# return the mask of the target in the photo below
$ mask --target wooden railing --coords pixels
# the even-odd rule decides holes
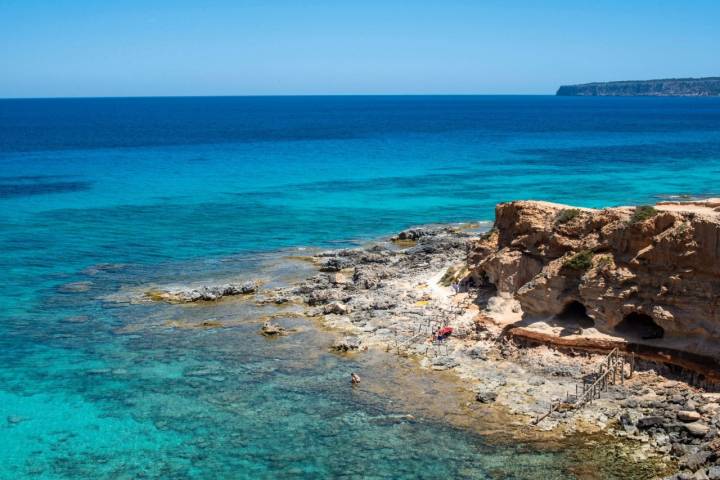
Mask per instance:
[[[432,337],[440,329],[449,325],[449,318],[444,318],[441,320],[432,320],[428,319],[412,324],[412,329],[406,329],[403,333],[399,327],[393,328],[394,336],[394,349],[398,355],[407,355],[411,346],[419,344]],[[438,356],[447,355],[451,352],[447,340],[434,340],[426,344],[424,354],[428,356]],[[454,337],[463,338],[468,335],[468,330],[460,326],[454,328],[452,335]],[[388,351],[392,348],[388,344]]]
[[[621,384],[624,384],[624,380],[631,377],[634,372],[635,364],[635,358],[633,353],[629,362],[619,350],[615,347],[607,356],[599,366],[597,378],[590,384],[583,382],[581,392],[577,385],[575,394],[572,399],[568,392],[565,402],[561,401],[551,401],[548,412],[536,418],[532,423],[536,425],[556,411],[564,406],[569,409],[578,409],[587,404],[591,404],[593,400],[598,399],[603,391],[607,391],[611,382],[614,386],[619,378]],[[625,364],[629,364],[630,370],[626,378],[625,369]]]

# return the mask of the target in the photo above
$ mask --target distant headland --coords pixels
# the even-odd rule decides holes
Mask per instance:
[[[634,81],[595,82],[585,84],[561,86],[555,94],[559,96],[720,96],[720,77],[708,77],[704,78],[687,78]]]

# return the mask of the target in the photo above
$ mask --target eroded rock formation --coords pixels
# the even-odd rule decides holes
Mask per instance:
[[[598,331],[627,338],[632,342],[662,345],[697,354],[716,356],[720,351],[720,215],[715,209],[720,205],[715,199],[705,202],[665,203],[650,207],[619,207],[600,210],[582,209],[544,202],[522,201],[499,204],[496,208],[496,224],[492,231],[469,247],[468,260],[472,282],[480,286],[494,286],[499,292],[512,295],[519,301],[526,318],[557,316],[576,301],[582,305]]]

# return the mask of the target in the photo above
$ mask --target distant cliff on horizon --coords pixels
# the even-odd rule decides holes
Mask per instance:
[[[708,77],[704,78],[689,78],[630,81],[596,82],[584,84],[561,86],[555,94],[559,96],[720,96],[720,77]]]

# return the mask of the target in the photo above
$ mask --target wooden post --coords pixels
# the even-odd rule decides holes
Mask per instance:
[[[616,377],[617,365],[613,364],[612,375],[612,382],[614,386],[616,383]]]
[[[608,355],[607,362],[607,366],[608,372],[611,367],[612,353],[612,352]]]

